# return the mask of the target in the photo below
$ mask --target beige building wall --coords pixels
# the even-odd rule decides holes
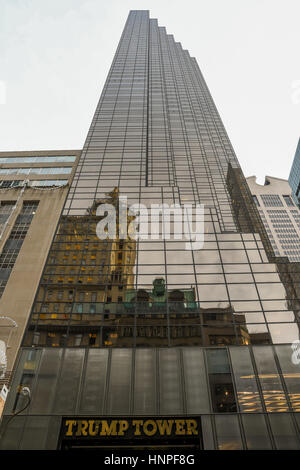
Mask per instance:
[[[23,180],[28,180],[28,184],[6,189],[0,188],[0,204],[7,201],[16,202],[7,222],[2,227],[0,231],[0,256],[10,235],[24,202],[34,201],[39,202],[8,280],[0,299],[0,341],[4,342],[6,347],[6,358],[2,357],[2,361],[0,373],[0,390],[4,383],[9,385],[9,381],[30,313],[42,272],[69,188],[69,184],[73,177],[76,163],[81,151],[48,151],[30,152],[0,152],[0,168],[53,167],[72,167],[72,172],[68,174],[60,174],[38,175],[33,172],[28,175],[17,174],[7,175],[0,174],[0,181]],[[75,162],[69,163],[25,163],[21,162],[1,164],[1,157],[52,156],[65,156],[63,155],[76,156]],[[35,187],[30,186],[31,180],[68,180],[67,184],[63,186]],[[7,363],[3,366],[4,358]]]

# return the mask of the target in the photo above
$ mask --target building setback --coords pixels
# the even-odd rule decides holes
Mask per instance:
[[[4,411],[0,445],[1,449],[67,449],[77,447],[165,446],[170,449],[186,446],[198,449],[299,449],[300,368],[295,341],[299,340],[298,299],[287,259],[276,256],[217,110],[195,59],[145,11],[131,11],[129,15],[82,151],[33,305]],[[109,204],[115,211],[119,229],[125,196],[128,204],[141,203],[148,208],[151,204],[204,205],[204,246],[187,249],[186,242],[192,238],[191,233],[180,239],[173,223],[169,239],[163,239],[160,229],[152,239],[134,238],[118,233],[99,240],[97,228],[103,219],[102,204]],[[20,392],[23,386],[30,389],[30,398]],[[127,223],[135,218],[125,211]]]

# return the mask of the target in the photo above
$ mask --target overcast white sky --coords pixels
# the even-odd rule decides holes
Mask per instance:
[[[0,151],[58,149],[73,149],[82,148],[92,117],[130,9],[148,9],[152,18],[158,18],[158,22],[197,59],[246,176],[256,174],[260,183],[266,174],[287,179],[300,134],[300,26],[300,0],[69,0],[0,0]]]

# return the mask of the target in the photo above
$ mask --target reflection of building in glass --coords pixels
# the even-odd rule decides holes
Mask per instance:
[[[278,275],[284,287],[285,291],[284,295],[286,300],[286,305],[290,311],[278,311],[277,318],[277,322],[289,323],[295,318],[298,322],[294,334],[298,341],[296,329],[299,329],[298,318],[299,320],[300,306],[299,300],[300,296],[299,284],[300,276],[300,266],[299,262],[289,262],[288,257],[276,256],[279,248],[277,243],[276,245],[269,226],[263,213],[258,211],[260,202],[258,198],[253,196],[250,190],[253,186],[253,182],[250,181],[250,189],[242,175],[241,170],[232,168],[230,165],[227,177],[228,187],[232,197],[234,211],[237,223],[240,229],[245,232],[250,232],[255,231],[259,233],[269,261],[274,262],[277,267]],[[277,334],[282,342],[284,334],[286,334],[288,327],[278,323],[277,328]],[[280,199],[278,193],[275,198],[280,208],[283,203]],[[274,196],[272,188],[269,194],[265,194],[265,196],[271,195],[272,204],[274,204]],[[285,223],[280,227],[280,231],[284,231]],[[293,208],[292,212],[297,222],[297,217]],[[287,227],[287,232],[291,231],[291,227]],[[282,181],[277,183],[282,188]],[[268,197],[265,201],[270,204]],[[288,205],[292,202],[288,198]],[[274,337],[273,342],[278,342]],[[265,189],[260,191],[267,192]]]
[[[99,346],[107,343],[103,336],[107,336],[105,328],[102,335],[99,334],[99,324],[104,325],[116,319],[116,314],[124,313],[123,304],[127,289],[133,286],[133,269],[136,255],[135,248],[135,240],[128,239],[100,240],[96,233],[97,224],[103,218],[96,215],[98,205],[108,203],[118,207],[116,193],[112,192],[106,198],[96,201],[84,216],[63,216],[56,237],[49,254],[47,267],[43,276],[33,310],[32,321],[24,344],[30,344],[50,346]]]
[[[132,11],[129,16],[76,169],[68,196],[35,299],[4,412],[4,426],[12,414],[23,408],[26,399],[18,391],[21,384],[32,390],[32,400],[26,415],[17,416],[10,421],[0,444],[1,448],[29,448],[48,449],[111,445],[116,448],[166,445],[166,449],[187,445],[191,448],[218,449],[299,449],[299,412],[300,361],[292,343],[299,338],[298,295],[295,264],[275,255],[273,248],[225,130],[196,62],[146,11]],[[115,237],[99,240],[96,234],[97,208],[101,202],[111,203],[117,208],[117,200],[126,196],[129,204],[143,203],[148,209],[151,204],[203,204],[205,208],[205,240],[202,249],[186,249],[186,238],[179,238],[173,215],[169,239],[163,239],[158,231],[149,238],[132,239]],[[168,425],[164,419],[185,419],[196,428],[195,416],[201,423],[201,431],[181,438],[171,433],[168,439],[154,435],[143,438],[117,435],[101,441],[94,426],[96,419],[104,416],[124,419],[129,428],[132,419],[146,416],[163,426]],[[65,416],[82,424],[78,434],[66,433]]]

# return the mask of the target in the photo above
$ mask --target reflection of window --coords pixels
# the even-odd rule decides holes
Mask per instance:
[[[47,335],[46,346],[54,347],[59,346],[59,339],[57,334],[49,332]]]
[[[83,304],[79,303],[76,305],[76,313],[80,313],[79,314],[83,313]]]
[[[95,314],[96,312],[96,305],[94,304],[90,304],[90,314]]]
[[[45,304],[47,303],[43,304],[42,303],[41,312],[44,313],[48,312],[49,304]]]
[[[236,339],[235,335],[228,335],[224,336],[220,335],[209,335],[209,344],[212,345],[220,345],[218,346],[232,345],[236,343]]]
[[[124,336],[127,337],[132,337],[133,333],[133,331],[131,327],[125,327],[124,330]]]
[[[256,195],[253,195],[253,200],[256,205],[256,206],[260,206],[258,199]]]
[[[71,304],[66,304],[64,310],[65,313],[71,313],[72,304],[70,303]]]

